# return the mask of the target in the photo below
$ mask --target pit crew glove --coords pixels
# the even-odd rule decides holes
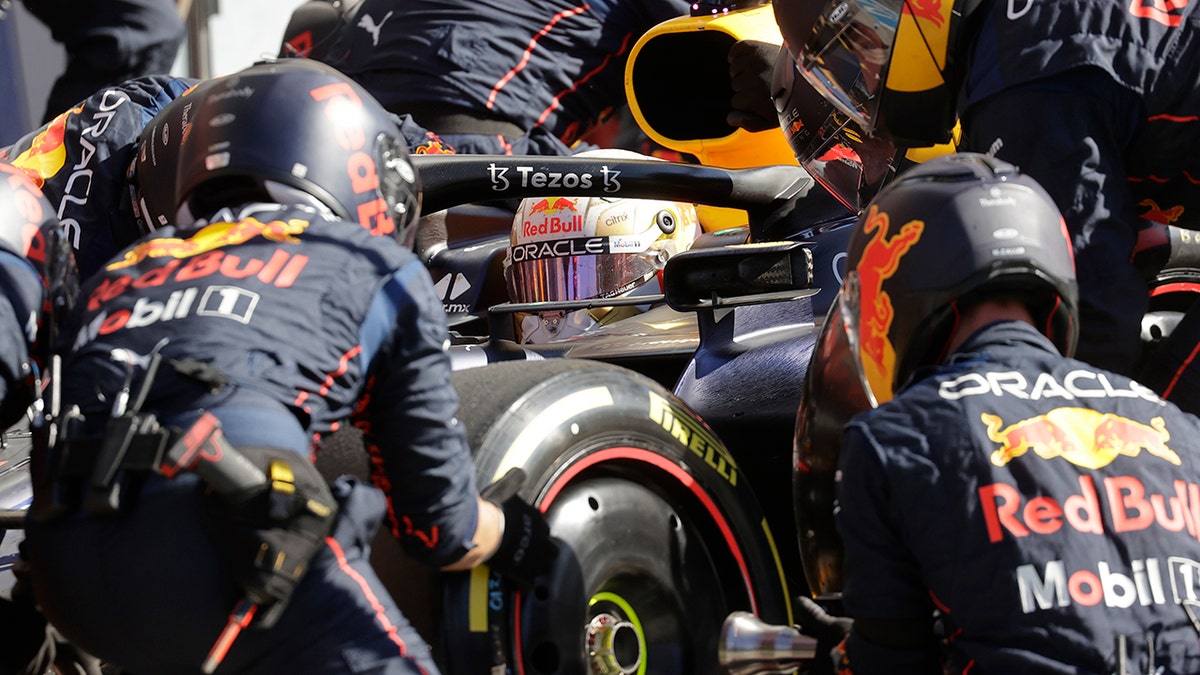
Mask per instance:
[[[743,128],[752,133],[779,127],[778,115],[771,97],[771,85],[774,66],[780,45],[752,40],[742,40],[734,43],[727,53],[731,86],[733,93],[730,103],[731,108],[726,121],[730,126]]]
[[[501,478],[480,492],[483,498],[496,504],[502,511],[504,518],[504,526],[499,547],[487,562],[490,567],[515,583],[524,591],[532,588],[535,577],[549,572],[558,553],[558,544],[551,538],[548,524],[540,511],[523,500],[517,493],[525,479],[524,470],[513,468]]]
[[[799,596],[795,603],[795,617],[798,622],[797,628],[802,634],[817,638],[816,654],[806,673],[810,675],[833,675],[837,670],[836,666],[841,660],[839,646],[851,629],[853,622],[850,618],[833,616],[828,613],[814,601],[805,596]]]

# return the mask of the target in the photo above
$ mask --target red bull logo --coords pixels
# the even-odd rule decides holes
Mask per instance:
[[[1182,205],[1178,205],[1165,209],[1161,208],[1154,199],[1145,199],[1138,204],[1147,209],[1140,214],[1140,217],[1148,221],[1168,225],[1172,224],[1179,220],[1185,213],[1185,207]]]
[[[427,132],[427,140],[423,143],[413,148],[411,154],[416,155],[432,155],[455,154],[455,151],[442,140],[431,132]]]
[[[113,270],[129,267],[147,259],[168,257],[175,258],[188,258],[213,250],[242,243],[258,237],[281,243],[299,243],[299,239],[295,236],[303,232],[309,225],[308,221],[293,219],[287,221],[275,220],[264,223],[252,217],[234,223],[228,222],[216,223],[205,226],[190,238],[158,238],[140,243],[129,249],[121,260],[109,264],[106,269]]]
[[[34,137],[29,148],[19,154],[11,160],[11,164],[22,169],[39,189],[43,187],[46,179],[56,175],[65,165],[67,156],[64,140],[67,121],[71,115],[80,113],[83,109],[81,105],[57,116],[39,133]]]
[[[902,13],[912,16],[919,19],[924,19],[930,22],[935,26],[940,28],[943,24],[945,20],[943,9],[943,4],[941,0],[908,0],[902,4]]]
[[[14,204],[21,221],[20,234],[21,242],[9,242],[20,246],[19,250],[33,262],[42,263],[46,258],[46,245],[40,227],[47,215],[43,206],[44,202],[40,197],[40,193],[26,174],[22,171],[8,165],[0,164],[0,176],[14,188]]]
[[[1135,457],[1144,452],[1177,466],[1181,464],[1181,458],[1166,445],[1170,437],[1162,417],[1154,417],[1148,425],[1111,413],[1106,413],[1084,408],[1064,407],[1005,426],[999,416],[984,413],[980,415],[989,439],[1001,445],[989,457],[993,465],[1002,466],[1031,451],[1043,459],[1061,458],[1079,467],[1095,470],[1109,465],[1119,456]]]
[[[558,197],[543,199],[531,205],[527,212],[531,215],[536,213],[549,214],[557,213],[566,210],[576,211],[578,199],[573,199]]]
[[[335,140],[348,154],[345,170],[354,194],[366,200],[357,205],[355,216],[358,222],[375,236],[389,236],[394,234],[396,229],[388,205],[379,192],[379,179],[374,159],[365,151],[368,140],[375,142],[375,134],[369,134],[364,124],[365,115],[362,100],[350,83],[339,82],[315,88],[309,92],[313,100],[326,102],[325,113],[332,128]]]
[[[1186,13],[1187,8],[1191,0],[1132,0],[1128,10],[1130,14],[1136,17],[1149,19],[1170,27],[1175,27],[1180,25]]]
[[[890,222],[888,214],[880,212],[872,205],[864,222],[864,232],[871,236],[864,246],[855,270],[859,286],[859,313],[858,320],[859,356],[866,378],[877,401],[881,403],[891,398],[895,360],[895,352],[889,337],[890,330],[894,317],[894,310],[890,294],[883,290],[884,283],[895,274],[902,258],[921,238],[925,226],[923,221],[910,221],[892,236],[888,237]]]

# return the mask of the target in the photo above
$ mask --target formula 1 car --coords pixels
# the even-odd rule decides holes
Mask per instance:
[[[848,215],[797,165],[730,170],[661,161],[599,158],[434,155],[414,157],[425,186],[418,252],[446,293],[454,376],[481,486],[519,465],[528,475],[521,495],[542,509],[563,549],[552,572],[527,593],[518,593],[484,566],[468,573],[440,574],[412,564],[386,534],[376,538],[372,560],[409,619],[434,642],[441,667],[446,673],[718,673],[717,642],[725,616],[748,610],[769,623],[791,623],[790,597],[804,590],[791,503],[791,450],[798,399],[827,295],[819,286],[837,286],[835,258]],[[512,313],[550,307],[508,304],[499,268],[509,240],[515,199],[561,195],[661,198],[745,210],[747,226],[709,234],[667,264],[663,302],[643,314],[561,342],[525,347],[512,341]],[[22,513],[30,502],[28,431],[10,430],[0,457],[0,524],[12,528],[0,543],[0,589],[9,589]],[[367,472],[366,458],[348,431],[323,449],[317,464],[327,476]],[[789,239],[778,234],[799,218],[810,225]]]
[[[404,610],[427,635],[442,635],[443,668],[449,673],[717,673],[717,644],[723,620],[733,611],[746,610],[771,623],[791,623],[790,597],[806,591],[793,515],[791,467],[796,415],[819,324],[840,282],[837,264],[852,216],[796,164],[734,170],[648,160],[575,157],[415,156],[424,185],[424,217],[417,248],[439,285],[455,339],[450,351],[481,485],[518,466],[529,476],[521,495],[542,509],[567,553],[531,593],[519,595],[488,572],[439,575],[443,601]],[[644,313],[568,339],[537,345],[519,345],[511,339],[513,313],[647,302],[648,298],[523,304],[508,303],[500,274],[511,227],[513,200],[543,196],[602,196],[675,200],[745,210],[747,225],[702,235],[691,250],[671,257],[663,273],[663,301]]]

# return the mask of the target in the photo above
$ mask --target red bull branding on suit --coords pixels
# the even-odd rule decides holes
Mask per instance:
[[[1193,545],[1200,540],[1200,485],[1181,479],[1159,481],[1111,471],[1118,460],[1182,465],[1181,457],[1169,445],[1171,434],[1163,417],[1155,416],[1143,422],[1116,414],[1067,405],[1025,419],[1007,420],[996,414],[981,413],[979,420],[988,438],[997,445],[988,456],[991,464],[1001,468],[1023,462],[1063,463],[1078,467],[1074,491],[1029,495],[1010,482],[996,482],[978,487],[979,505],[989,543],[998,544],[1008,538],[1105,535],[1157,530],[1168,539],[1174,535],[1185,535]],[[1117,565],[1105,559],[1082,565],[1061,559],[1017,566],[1015,573],[1020,604],[1025,613],[1074,605],[1119,608],[1167,604],[1200,599],[1200,563],[1186,557],[1168,555],[1169,548],[1160,556],[1148,556]]]
[[[67,154],[64,142],[64,136],[68,118],[72,115],[77,115],[84,109],[81,105],[57,116],[48,124],[44,130],[32,139],[30,147],[17,155],[11,160],[12,164],[24,170],[29,177],[39,189],[43,187],[46,179],[56,175],[65,165]]]

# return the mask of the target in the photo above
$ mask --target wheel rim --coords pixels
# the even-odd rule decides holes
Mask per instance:
[[[731,610],[751,608],[752,602],[743,584],[732,581],[743,573],[739,552],[731,551],[708,510],[668,476],[648,472],[645,467],[608,461],[566,481],[542,503],[553,532],[573,555],[570,561],[560,561],[547,583],[523,599],[516,623],[515,640],[524,674],[545,675],[584,671],[602,675],[643,675],[647,672],[674,673],[717,673],[716,649],[722,620]]]

